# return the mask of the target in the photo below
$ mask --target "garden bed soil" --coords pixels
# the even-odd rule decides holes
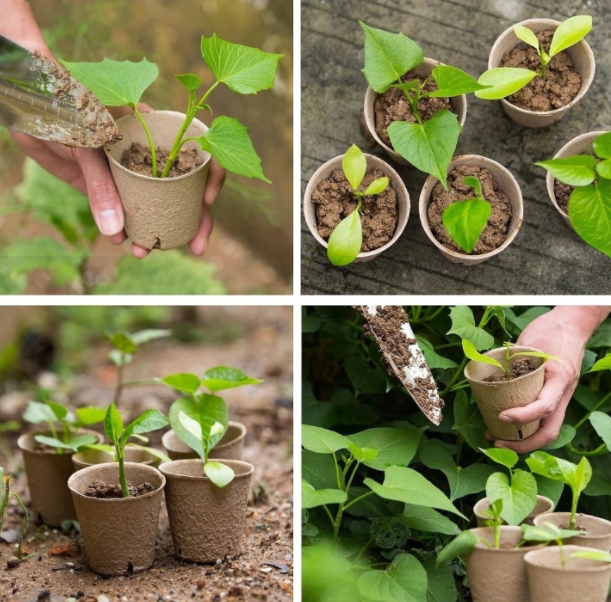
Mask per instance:
[[[123,496],[121,486],[117,484],[113,484],[102,481],[94,481],[83,494],[88,497],[102,499],[121,499]],[[128,488],[130,497],[138,497],[146,494],[155,491],[155,487],[151,484],[147,482],[141,484],[137,486],[130,482],[128,482]]]
[[[394,121],[403,121],[416,124],[417,120],[413,114],[411,107],[404,93],[399,88],[391,88],[385,92],[377,96],[374,106],[376,132],[382,141],[389,147],[393,149],[387,130]],[[443,109],[453,111],[449,98],[434,98],[428,97],[420,100],[418,109],[423,122],[429,120],[438,112]],[[425,78],[407,73],[402,78],[403,82],[418,80],[424,82]],[[435,81],[430,78],[423,91],[430,92],[438,89]]]
[[[121,165],[131,171],[141,175],[152,176],[152,157],[150,148],[136,143],[132,143],[131,147],[125,150],[121,158]],[[187,149],[183,147],[180,151],[168,175],[169,178],[179,177],[191,172],[203,164],[203,158],[198,154],[197,149]],[[156,148],[158,173],[161,174],[167,161],[170,151],[158,148]]]
[[[430,229],[437,240],[444,246],[453,251],[464,254],[463,250],[455,244],[447,232],[442,221],[443,212],[452,203],[475,198],[475,190],[464,183],[464,177],[469,176],[478,177],[482,185],[483,196],[492,205],[492,211],[489,219],[471,255],[479,255],[493,251],[502,245],[508,237],[513,213],[511,202],[507,196],[499,190],[498,182],[494,179],[490,170],[476,166],[462,165],[457,167],[449,174],[448,179],[449,191],[445,190],[439,181],[434,187],[427,213]]]
[[[318,184],[311,197],[311,201],[315,206],[318,233],[323,239],[328,241],[333,231],[341,221],[355,210],[358,202],[357,198],[341,169],[335,169],[329,177]],[[361,208],[361,221],[363,238],[361,252],[373,251],[387,244],[392,238],[395,232],[398,220],[397,201],[397,194],[390,184],[385,191],[377,195],[363,197]],[[365,175],[359,191],[364,192],[371,182],[378,178],[387,176],[381,169],[376,168]]]
[[[574,66],[571,57],[565,50],[552,58],[547,68],[546,78],[536,77],[518,92],[510,96],[506,100],[516,106],[527,111],[544,112],[555,110],[563,107],[570,103],[580,92],[582,84],[582,78]],[[541,61],[537,50],[525,43],[521,43],[503,56],[501,67],[524,68],[539,72],[541,66]],[[545,30],[535,34],[544,48],[549,53],[554,30]]]
[[[531,358],[521,358],[523,359],[516,360],[511,367],[510,374],[510,379],[507,379],[505,374],[496,375],[492,375],[483,380],[486,382],[501,382],[515,379],[535,371],[537,368]]]
[[[573,191],[575,188],[558,180],[555,180],[554,185],[554,192],[556,199],[557,203],[564,213],[568,215],[568,211],[569,201]]]

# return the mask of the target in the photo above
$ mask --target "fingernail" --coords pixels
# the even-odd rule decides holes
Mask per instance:
[[[502,422],[510,423],[513,422],[513,419],[509,416],[501,414],[500,414],[498,418]]]
[[[100,212],[98,216],[98,225],[102,234],[108,236],[116,234],[121,231],[122,227],[121,220],[117,211],[113,209],[109,209]]]

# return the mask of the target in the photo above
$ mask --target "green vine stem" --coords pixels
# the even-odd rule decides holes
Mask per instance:
[[[126,478],[124,463],[124,458],[122,453],[118,458],[119,466],[119,473],[120,481],[122,492],[122,496],[125,498],[129,497],[129,491]]]

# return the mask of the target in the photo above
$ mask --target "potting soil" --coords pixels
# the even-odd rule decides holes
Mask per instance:
[[[531,358],[523,358],[515,361],[511,366],[510,374],[511,380],[530,373],[537,369],[537,368]],[[484,379],[485,382],[499,382],[508,380],[504,373],[500,375],[492,375]]]
[[[121,499],[123,496],[121,486],[117,484],[113,484],[98,480],[92,483],[83,494],[88,497],[103,499]],[[128,482],[128,488],[130,497],[136,497],[144,495],[155,490],[154,486],[147,482],[138,485]]]
[[[136,173],[147,176],[152,176],[152,157],[150,148],[136,143],[132,143],[131,147],[125,150],[121,158],[121,165]],[[183,147],[180,151],[168,175],[170,178],[182,176],[198,168],[203,163],[203,159],[198,153],[196,149],[187,149]],[[158,175],[160,175],[166,164],[170,151],[157,148],[156,152]]]

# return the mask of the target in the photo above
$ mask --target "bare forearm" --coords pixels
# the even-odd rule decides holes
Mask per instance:
[[[550,313],[562,326],[571,330],[579,343],[583,343],[585,345],[595,331],[611,312],[611,307],[607,306],[556,306]]]
[[[43,37],[39,27],[35,19],[29,4],[26,0],[0,0],[0,14],[2,14],[0,21],[0,34],[33,51],[39,52],[47,57],[51,57],[51,53]]]

